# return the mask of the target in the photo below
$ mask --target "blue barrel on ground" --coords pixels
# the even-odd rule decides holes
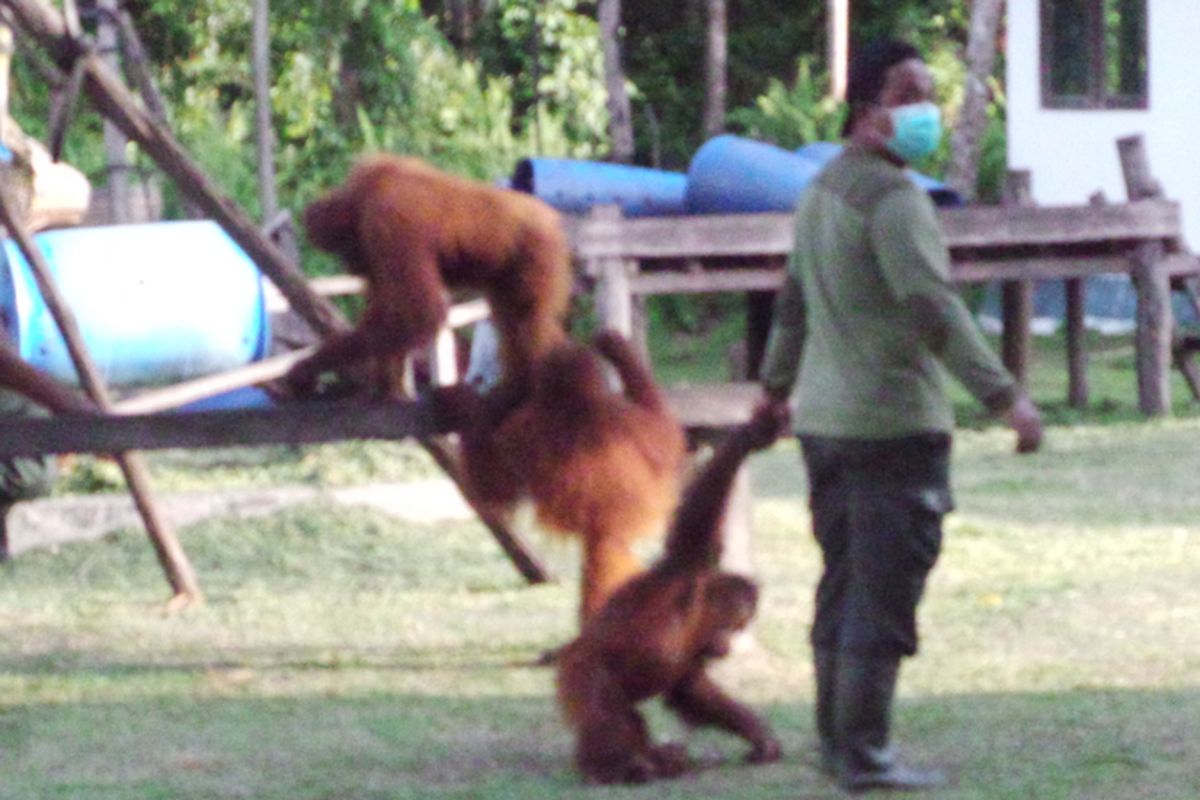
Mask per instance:
[[[626,217],[677,215],[686,213],[684,202],[687,180],[682,173],[625,165],[580,160],[549,158],[522,159],[515,168],[511,183],[513,189],[534,195],[559,211],[571,214],[584,214],[597,205],[618,205]]]
[[[113,387],[141,386],[175,382],[243,366],[266,355],[270,334],[261,278],[256,266],[217,224],[208,220],[50,230],[35,236],[60,291],[78,321],[87,349],[105,381]],[[6,239],[0,245],[0,319],[23,359],[63,382],[79,383],[67,349],[26,262],[15,243]]]

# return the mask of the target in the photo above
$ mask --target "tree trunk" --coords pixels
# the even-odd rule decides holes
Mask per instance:
[[[703,128],[706,137],[712,137],[724,132],[727,97],[727,11],[726,0],[706,0],[706,44],[705,71],[706,89]]]
[[[256,140],[258,163],[258,183],[261,208],[260,219],[265,222],[273,218],[278,210],[274,161],[274,143],[270,91],[269,36],[269,0],[254,0],[253,11],[253,71],[254,79]]]
[[[128,139],[116,125],[107,120],[102,124],[107,163],[107,190],[110,200],[111,218],[109,222],[118,224],[132,221],[129,181],[130,166],[126,153]],[[101,13],[97,34],[97,45],[103,59],[113,72],[119,74],[119,28],[117,22],[118,9],[116,0],[100,0],[98,7]]]
[[[831,96],[840,101],[845,99],[848,68],[849,13],[849,0],[826,0],[827,56]]]
[[[981,140],[987,126],[988,87],[987,80],[991,75],[995,63],[999,25],[1004,6],[1003,0],[973,0],[967,51],[967,74],[963,105],[951,139],[951,160],[947,170],[947,182],[970,200],[975,198]]]
[[[620,0],[598,0],[598,17],[603,53],[604,72],[608,97],[609,127],[612,161],[627,164],[633,160],[634,148],[631,107],[626,87],[626,80],[621,58],[620,38],[621,8]]]

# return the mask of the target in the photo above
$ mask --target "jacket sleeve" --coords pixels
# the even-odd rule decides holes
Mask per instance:
[[[780,397],[788,395],[794,386],[803,352],[806,332],[805,323],[805,301],[802,287],[789,262],[784,282],[776,297],[772,323],[760,372],[762,385],[767,393]]]
[[[1016,384],[988,343],[950,279],[949,256],[932,203],[916,186],[891,191],[879,203],[869,221],[869,233],[886,281],[895,298],[907,309],[914,333],[979,402],[995,413],[1010,408],[1015,398]]]

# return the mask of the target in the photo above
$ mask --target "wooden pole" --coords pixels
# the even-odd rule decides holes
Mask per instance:
[[[1068,368],[1068,391],[1067,402],[1070,407],[1081,409],[1088,407],[1089,389],[1087,375],[1087,352],[1085,322],[1086,292],[1086,280],[1082,278],[1069,278],[1064,281],[1066,340]]]
[[[634,333],[633,295],[630,283],[630,264],[626,259],[618,258],[599,258],[593,267],[596,276],[595,291],[596,312],[602,327],[612,329],[632,340]],[[589,218],[593,220],[619,220],[622,215],[618,206],[598,206],[591,211]]]
[[[132,222],[132,206],[130,196],[130,165],[126,153],[128,139],[116,125],[106,119],[103,125],[103,135],[106,157],[106,188],[113,223],[122,224]],[[120,74],[118,11],[116,0],[98,0],[99,19],[97,29],[97,44],[100,58],[107,68],[115,74]]]
[[[1135,338],[1140,410],[1147,415],[1161,415],[1170,413],[1170,367],[1172,360],[1173,317],[1170,300],[1169,277],[1161,267],[1165,252],[1165,243],[1161,240],[1142,243],[1136,249],[1132,274],[1138,292],[1137,327]],[[1129,201],[1160,198],[1164,195],[1161,185],[1151,174],[1142,136],[1136,135],[1118,139],[1117,144]]]
[[[240,368],[183,382],[161,389],[148,391],[114,403],[110,409],[117,414],[137,414],[161,412],[213,397],[223,393],[275,380],[282,377],[295,363],[313,352],[316,347],[310,347],[293,351]]]
[[[50,270],[38,247],[12,209],[9,198],[9,188],[7,183],[0,185],[0,220],[6,227],[27,260],[45,302],[63,337],[84,389],[104,412],[112,407],[111,398],[83,342],[83,338],[75,318],[55,284]],[[117,453],[116,458],[168,580],[175,594],[169,605],[172,609],[203,601],[203,597],[192,566],[178,539],[152,498],[147,470],[139,454],[133,451]]]
[[[849,56],[849,0],[826,0],[828,69],[831,83],[831,95],[837,100],[844,100],[846,94]]]
[[[1029,355],[1031,348],[1031,327],[1033,311],[1033,283],[1027,279],[1002,282],[1002,334],[1001,351],[1003,363],[1022,387],[1028,386]],[[1029,206],[1033,204],[1031,190],[1031,176],[1028,170],[1014,170],[1009,172],[1006,179],[1004,200],[1006,205],[1019,206]]]
[[[273,133],[270,91],[269,36],[269,0],[253,0],[253,69],[254,81],[256,136],[258,163],[258,180],[262,219],[272,219],[278,210],[274,162]]]

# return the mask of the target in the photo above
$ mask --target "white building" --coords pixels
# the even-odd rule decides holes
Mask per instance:
[[[1143,134],[1152,173],[1162,182],[1167,198],[1181,202],[1188,246],[1200,250],[1200,14],[1200,0],[1009,0],[1007,20],[1008,167],[1031,171],[1033,198],[1041,204],[1082,204],[1098,189],[1112,202],[1123,202],[1126,197],[1115,140],[1131,134]]]

